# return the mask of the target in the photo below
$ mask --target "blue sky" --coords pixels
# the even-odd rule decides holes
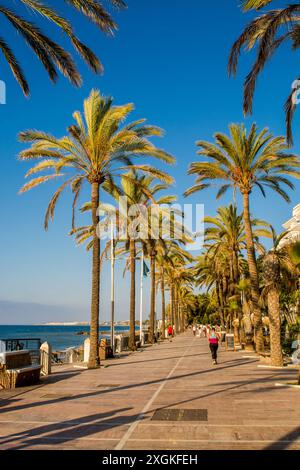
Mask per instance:
[[[46,205],[56,185],[46,185],[22,196],[16,195],[23,184],[27,165],[16,160],[22,146],[17,140],[17,132],[29,128],[38,128],[60,136],[72,121],[72,111],[82,108],[82,102],[93,87],[98,88],[105,94],[113,95],[117,104],[133,102],[136,108],[131,119],[143,117],[165,129],[166,135],[159,144],[177,157],[177,165],[170,170],[177,182],[173,190],[183,202],[182,192],[194,182],[186,173],[189,163],[197,158],[195,143],[198,139],[210,140],[215,131],[226,131],[229,123],[246,121],[247,126],[254,120],[260,126],[268,126],[276,134],[284,134],[283,103],[290,90],[292,81],[298,77],[297,53],[291,53],[286,46],[274,57],[259,80],[255,101],[253,116],[245,121],[242,113],[242,81],[253,60],[252,54],[243,57],[237,79],[229,79],[227,75],[227,60],[230,47],[252,14],[242,15],[236,0],[218,0],[214,2],[171,0],[128,0],[129,9],[117,15],[120,30],[114,39],[105,37],[95,28],[75,14],[71,14],[77,32],[101,58],[105,67],[105,75],[94,76],[79,59],[78,64],[84,79],[84,85],[76,90],[62,77],[55,86],[49,82],[43,69],[23,45],[19,37],[5,23],[4,32],[27,73],[31,87],[31,99],[24,99],[1,56],[0,61],[0,78],[7,83],[7,104],[0,107],[1,132],[0,143],[1,167],[0,201],[1,215],[0,246],[0,301],[23,302],[57,306],[57,316],[63,320],[87,320],[89,315],[90,279],[90,256],[67,235],[70,228],[70,199],[68,195],[60,201],[54,222],[46,234],[43,229],[43,218]],[[280,231],[283,222],[290,217],[293,205],[299,203],[299,182],[291,196],[293,201],[289,206],[276,195],[269,193],[266,201],[257,192],[252,195],[252,211],[255,216],[267,219]],[[120,265],[117,276],[117,318],[128,318],[128,282]],[[190,198],[188,202],[205,204],[205,213],[213,215],[219,205],[230,202],[230,194],[220,202],[215,200],[215,193],[208,191]],[[108,266],[104,268],[102,283],[102,304],[101,319],[108,320],[109,271]],[[0,323],[20,323],[20,315],[10,314],[10,319],[0,308]],[[45,31],[52,33],[58,41],[68,47],[59,33],[45,22],[41,22]],[[298,117],[294,122],[295,137],[295,152],[299,151]],[[39,308],[32,308],[32,316],[27,315],[23,322],[37,321]],[[22,305],[17,305],[18,314],[22,309]],[[146,302],[145,315],[149,312]]]

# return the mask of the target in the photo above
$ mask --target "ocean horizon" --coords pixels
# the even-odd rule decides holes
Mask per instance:
[[[52,346],[52,350],[59,351],[69,348],[78,347],[83,344],[87,336],[85,335],[79,335],[80,332],[89,333],[89,325],[39,325],[35,324],[33,325],[0,325],[0,340],[13,339],[40,339],[42,343],[46,341]],[[106,325],[100,325],[99,331],[101,331],[103,337],[110,335],[110,326]],[[129,331],[129,326],[116,325],[115,328],[115,333],[118,334]]]

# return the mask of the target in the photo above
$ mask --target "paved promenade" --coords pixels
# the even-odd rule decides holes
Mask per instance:
[[[221,350],[218,367],[212,367],[206,339],[194,338],[190,332],[176,338],[172,343],[166,342],[106,363],[109,367],[94,371],[82,370],[63,366],[54,368],[55,373],[39,386],[29,389],[18,389],[14,391],[0,391],[0,449],[168,449],[300,449],[300,389],[276,387],[276,383],[296,380],[296,371],[291,369],[268,369],[259,367],[257,359],[245,356],[244,352],[234,353]],[[171,409],[181,410],[178,421],[151,419],[157,410],[174,419]]]

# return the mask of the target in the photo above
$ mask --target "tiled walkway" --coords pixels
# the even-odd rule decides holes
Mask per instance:
[[[295,380],[296,371],[292,369],[281,370],[261,368],[255,358],[246,358],[244,353],[221,352],[218,367],[212,367],[206,340],[195,338],[189,332],[177,338],[171,343],[167,342],[107,363],[109,367],[94,371],[83,370],[67,367],[55,368],[55,373],[40,386],[30,389],[18,389],[12,392],[0,391],[0,449],[175,449],[300,449],[300,389],[276,387],[275,383]],[[208,421],[151,421],[154,411],[164,408],[173,408],[193,410],[207,410]]]

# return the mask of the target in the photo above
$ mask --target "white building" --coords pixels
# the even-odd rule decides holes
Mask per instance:
[[[294,242],[300,240],[300,204],[299,204],[293,208],[293,217],[285,223],[283,225],[284,229],[289,233],[281,240],[280,246]]]

